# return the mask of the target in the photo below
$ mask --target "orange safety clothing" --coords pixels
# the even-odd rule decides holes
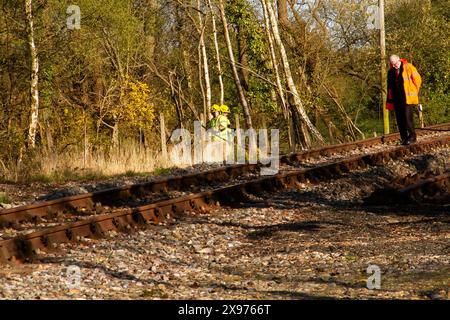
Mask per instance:
[[[416,68],[410,63],[405,59],[400,59],[403,65],[403,71],[402,73],[403,83],[406,99],[406,105],[415,105],[419,104],[419,94],[420,88],[422,84],[422,79]],[[386,107],[389,111],[394,109],[393,91],[392,84],[388,82],[388,91]],[[391,64],[391,70],[393,67]]]

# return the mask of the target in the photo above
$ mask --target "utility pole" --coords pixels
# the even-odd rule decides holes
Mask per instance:
[[[383,122],[384,134],[389,134],[389,112],[385,107],[387,92],[387,86],[386,79],[387,75],[386,66],[386,55],[385,34],[385,30],[384,7],[384,0],[378,0],[378,15],[380,31],[380,57],[381,61],[380,62],[381,68],[380,73],[381,71],[381,105],[383,113]]]

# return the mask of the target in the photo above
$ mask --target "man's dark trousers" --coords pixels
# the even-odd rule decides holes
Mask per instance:
[[[407,105],[403,103],[395,103],[395,111],[397,123],[402,141],[406,141],[407,139],[411,141],[416,141],[416,136],[413,118],[413,113],[415,106],[413,105]]]

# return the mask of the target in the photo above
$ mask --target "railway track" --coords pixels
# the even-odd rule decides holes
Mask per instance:
[[[397,140],[399,135],[393,135],[302,152],[297,154],[281,156],[279,161],[285,165],[279,174],[261,178],[254,175],[258,171],[259,165],[238,165],[172,179],[167,179],[145,184],[131,186],[56,200],[34,205],[7,210],[0,213],[4,224],[13,224],[19,221],[54,216],[59,210],[76,209],[77,214],[82,209],[102,214],[93,217],[88,214],[83,220],[50,227],[27,234],[20,234],[14,237],[0,241],[0,262],[31,259],[37,250],[50,250],[60,243],[77,241],[84,237],[98,237],[107,235],[109,231],[115,230],[124,231],[146,224],[157,224],[176,216],[189,212],[205,213],[221,205],[231,205],[263,192],[284,188],[301,188],[301,183],[318,182],[337,177],[346,172],[369,166],[380,165],[392,159],[400,159],[411,154],[425,152],[430,149],[444,147],[450,145],[450,135],[442,135],[434,139],[423,139],[416,144],[406,147],[391,146],[380,151],[369,153],[367,148]],[[113,212],[105,214],[100,210],[116,196],[123,201],[159,191],[177,190],[190,187],[192,194],[154,201],[145,205],[118,208]],[[229,181],[244,174],[252,174],[249,179],[218,187],[213,187],[206,191],[195,192],[191,187],[212,180]],[[309,168],[300,168],[294,165],[319,156],[334,157],[334,160],[327,159]],[[350,155],[345,152],[353,152],[359,148],[359,155]],[[434,128],[449,128],[448,123]]]
[[[68,197],[17,207],[0,211],[0,227],[4,227],[27,221],[36,222],[43,218],[55,219],[67,215],[80,218],[89,214],[103,214],[112,207],[137,206],[147,203],[164,200],[179,196],[180,194],[169,195],[168,193],[173,191],[186,190],[193,192],[199,192],[198,187],[195,191],[195,186],[214,186],[246,176],[248,180],[256,178],[262,165],[256,164],[238,164],[201,172],[144,183],[136,184]],[[322,157],[327,161],[332,161],[338,159],[365,152],[370,152],[369,148],[395,142],[399,139],[399,133],[358,141],[324,147],[287,155],[280,156],[281,170],[298,169],[300,163],[304,163]],[[433,135],[433,130],[450,130],[450,122],[418,130],[418,137]]]

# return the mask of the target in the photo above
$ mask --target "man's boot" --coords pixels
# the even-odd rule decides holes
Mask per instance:
[[[415,132],[412,136],[411,134],[406,141],[406,142],[408,145],[416,142],[417,140]]]

